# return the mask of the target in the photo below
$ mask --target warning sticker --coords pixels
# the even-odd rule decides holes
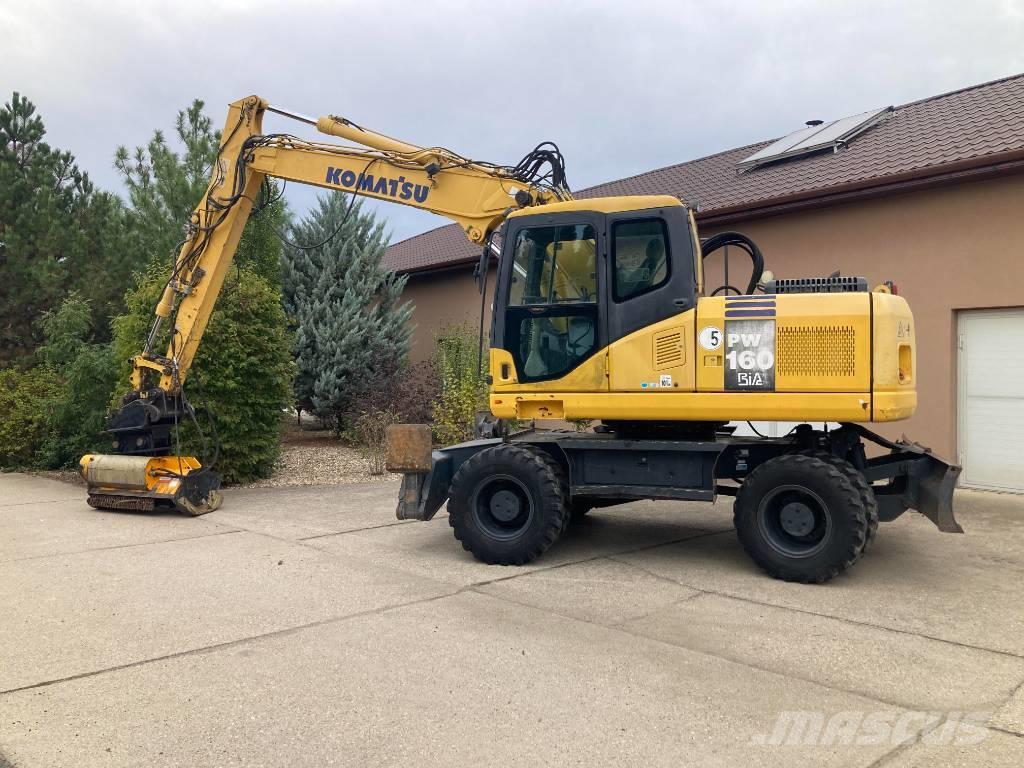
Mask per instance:
[[[775,320],[731,320],[725,322],[725,361],[724,390],[761,391],[773,391],[775,387]]]

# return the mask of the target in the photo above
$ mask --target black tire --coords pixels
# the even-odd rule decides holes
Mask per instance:
[[[805,583],[820,583],[835,577],[855,563],[863,554],[868,528],[867,516],[858,490],[850,479],[832,463],[813,456],[788,454],[764,462],[748,475],[739,490],[734,506],[734,523],[741,545],[758,566],[774,578]]]
[[[879,514],[877,500],[870,484],[864,476],[853,464],[839,457],[822,450],[803,451],[802,454],[815,457],[832,464],[849,479],[857,490],[865,510],[867,521],[867,530],[864,548],[865,553],[877,536],[879,524]]]
[[[457,540],[479,560],[488,564],[519,565],[531,562],[542,554],[559,538],[569,522],[568,488],[561,466],[546,453],[511,444],[502,444],[478,453],[461,465],[452,482],[448,504],[449,520]]]

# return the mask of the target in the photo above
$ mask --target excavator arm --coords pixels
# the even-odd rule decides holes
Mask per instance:
[[[209,188],[192,215],[174,269],[155,312],[156,318],[144,351],[133,360],[132,386],[142,391],[148,371],[159,373],[159,388],[168,393],[178,392],[186,377],[263,181],[271,177],[398,203],[444,216],[459,224],[470,241],[482,245],[511,210],[570,198],[558,156],[540,146],[515,168],[473,162],[442,148],[422,148],[363,129],[343,118],[331,116],[314,120],[271,106],[254,95],[231,105]],[[262,135],[262,118],[268,110],[312,124],[322,133],[342,138],[362,146],[345,146],[304,140],[287,134]],[[162,325],[174,313],[174,332],[164,356],[152,352]],[[542,164],[550,163],[555,172],[549,181],[539,175]]]
[[[231,103],[208,189],[193,212],[142,352],[132,358],[131,391],[112,415],[107,428],[115,437],[118,455],[82,457],[83,472],[90,485],[90,503],[98,507],[146,509],[163,502],[195,513],[210,510],[216,487],[212,474],[192,457],[170,457],[173,429],[194,415],[182,390],[242,234],[266,178],[275,178],[391,201],[444,216],[458,224],[470,241],[483,246],[511,210],[570,199],[561,158],[556,146],[542,143],[515,166],[502,166],[468,159],[441,147],[423,148],[364,129],[345,118],[330,116],[313,119],[270,105],[256,95]],[[305,140],[289,134],[263,134],[262,123],[267,110],[309,124],[323,134],[347,140],[347,145]],[[169,339],[164,353],[157,351],[166,325]]]

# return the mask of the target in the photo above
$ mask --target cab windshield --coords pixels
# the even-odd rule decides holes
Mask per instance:
[[[579,302],[596,303],[596,242],[593,226],[583,224],[570,226],[528,228],[521,231],[516,238],[512,280],[509,303],[513,306],[542,305]]]
[[[508,308],[509,347],[522,381],[549,379],[563,375],[593,353],[597,345],[597,301],[596,236],[594,228],[588,224],[529,227],[520,231],[515,240]]]

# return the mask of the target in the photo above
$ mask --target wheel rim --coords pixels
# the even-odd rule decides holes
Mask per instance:
[[[508,475],[493,475],[478,484],[474,490],[471,501],[471,509],[477,525],[488,535],[499,540],[509,540],[517,537],[528,528],[535,515],[535,508],[526,486],[518,479]]]
[[[773,489],[763,497],[758,507],[757,520],[759,531],[772,549],[786,557],[803,558],[815,555],[825,547],[832,529],[832,521],[827,506],[819,496],[808,488],[797,485],[783,485]]]

